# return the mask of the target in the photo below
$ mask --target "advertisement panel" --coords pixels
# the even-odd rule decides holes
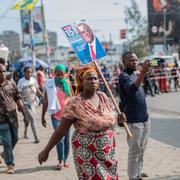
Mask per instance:
[[[35,7],[32,11],[33,24],[34,34],[35,45],[43,45],[44,43],[44,36],[45,38],[44,31],[44,20],[42,12],[41,7]],[[23,46],[31,45],[30,44],[31,40],[30,35],[30,17],[31,19],[30,11],[26,10],[21,10],[21,18],[22,34]]]
[[[163,44],[165,39],[166,41],[166,43],[169,44],[178,39],[179,39],[180,35],[180,1],[178,0],[163,0],[165,1],[159,0],[148,0],[148,14],[149,34],[149,40],[150,44]]]

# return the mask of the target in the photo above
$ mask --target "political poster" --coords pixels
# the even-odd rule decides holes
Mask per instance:
[[[62,29],[66,36],[68,40],[75,52],[78,58],[81,62],[83,65],[93,62],[91,61],[95,61],[99,60],[107,55],[102,45],[97,37],[96,37],[91,28],[86,22],[87,21],[79,21],[75,23],[67,25],[62,27]]]
[[[31,28],[30,24],[31,20],[31,17],[33,18],[33,23],[34,37],[33,37],[35,45],[43,45],[44,43],[44,36],[45,38],[44,29],[44,20],[42,12],[41,7],[35,7],[32,11],[32,16],[31,16],[30,11],[26,10],[21,10],[21,20],[22,32],[22,36],[23,46],[26,46],[31,44],[31,37],[30,32]]]

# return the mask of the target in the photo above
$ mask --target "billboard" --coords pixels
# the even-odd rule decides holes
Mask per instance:
[[[42,11],[41,7],[35,7],[32,11],[33,24],[34,34],[35,45],[43,45],[44,43],[44,36],[45,38],[44,31],[44,20]],[[21,10],[21,18],[22,34],[22,38],[23,46],[29,46],[31,44],[30,29],[30,24],[31,16],[30,11],[26,10]]]
[[[180,0],[147,0],[148,4],[148,19],[149,29],[148,27],[149,33],[149,40],[150,44],[164,44],[164,39],[166,39],[166,43],[169,44],[174,41],[180,38]]]

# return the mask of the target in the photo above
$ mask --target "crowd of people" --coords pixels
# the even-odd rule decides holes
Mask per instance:
[[[167,63],[163,63],[158,66],[154,67],[151,68],[146,75],[143,80],[142,85],[144,89],[146,96],[150,95],[153,96],[163,93],[167,93],[175,91],[178,91],[180,88],[180,68],[178,63],[175,59],[173,67],[168,67]],[[106,65],[102,64],[101,69],[106,80],[109,84],[114,95],[116,97],[119,93],[119,76],[121,73],[123,69],[123,65],[122,64],[106,67]],[[142,69],[142,67],[143,63],[137,63],[137,68],[135,72],[138,75]],[[100,87],[103,92],[107,92],[103,84],[103,82],[100,82]]]
[[[16,106],[17,103],[18,110],[23,114],[24,124],[24,138],[28,138],[28,127],[30,123],[34,138],[34,144],[40,143],[39,133],[36,126],[36,105],[42,106],[41,120],[42,126],[46,127],[46,123],[45,115],[46,111],[49,113],[54,131],[47,144],[43,150],[38,154],[38,160],[40,164],[46,161],[52,148],[56,145],[58,163],[56,167],[61,171],[64,167],[68,168],[70,165],[68,158],[70,146],[70,128],[72,124],[75,129],[72,136],[72,147],[75,167],[79,180],[103,180],[107,179],[112,180],[117,180],[119,176],[117,171],[118,163],[116,157],[116,149],[114,132],[113,127],[116,122],[120,125],[126,121],[133,137],[127,136],[127,143],[129,147],[127,161],[128,159],[128,171],[129,180],[141,180],[148,175],[143,172],[143,158],[145,150],[147,146],[150,128],[150,121],[145,98],[150,93],[152,97],[157,93],[169,92],[171,90],[169,85],[170,81],[174,80],[174,90],[178,91],[179,85],[179,69],[177,64],[169,71],[171,75],[166,75],[167,68],[163,67],[152,68],[150,60],[142,64],[138,64],[138,58],[135,53],[129,52],[125,52],[122,56],[122,60],[123,66],[116,65],[108,67],[104,64],[100,64],[100,68],[114,95],[120,97],[120,108],[122,112],[115,117],[113,110],[113,105],[109,99],[109,95],[96,69],[93,65],[80,66],[75,68],[69,69],[61,64],[56,65],[53,71],[47,75],[41,65],[34,77],[32,67],[25,67],[23,70],[23,75],[20,79],[17,72],[10,79],[7,75],[5,60],[1,58],[0,63],[0,136],[4,151],[0,153],[7,166],[6,173],[10,174],[14,174],[14,159],[13,150],[18,140],[18,120]]]

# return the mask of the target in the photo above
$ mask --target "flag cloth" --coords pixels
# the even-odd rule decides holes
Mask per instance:
[[[25,0],[21,2],[12,7],[13,10],[32,10],[37,2],[39,1],[37,0]]]

